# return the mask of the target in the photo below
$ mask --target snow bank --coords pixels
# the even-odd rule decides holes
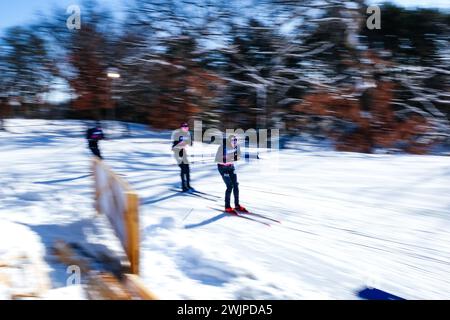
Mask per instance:
[[[45,249],[38,236],[26,226],[1,220],[0,221],[0,300],[9,299],[17,295],[24,295],[37,296],[47,291],[50,285],[48,277],[48,267],[43,260],[44,253]]]

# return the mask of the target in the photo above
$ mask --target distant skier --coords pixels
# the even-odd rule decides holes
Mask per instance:
[[[218,165],[218,170],[226,185],[225,200],[225,212],[233,214],[239,212],[248,212],[245,208],[240,205],[239,196],[239,190],[236,171],[234,164],[237,161],[241,159],[241,152],[237,137],[232,135],[227,138],[225,136],[216,154],[216,162]],[[230,199],[233,191],[235,208],[231,208]]]
[[[191,135],[189,131],[189,126],[187,123],[183,123],[180,128],[174,131],[172,135],[172,150],[174,154],[175,159],[181,170],[180,175],[181,175],[182,191],[186,192],[194,189],[190,186],[190,170],[188,157],[186,147],[192,145]]]
[[[95,127],[87,130],[87,137],[89,148],[95,156],[100,157],[98,158],[103,159],[101,155],[101,153],[98,144],[99,141],[104,139],[104,134],[102,129],[100,123],[97,122]]]

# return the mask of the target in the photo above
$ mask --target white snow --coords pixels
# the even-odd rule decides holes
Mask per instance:
[[[36,234],[23,225],[6,221],[1,221],[0,226],[0,300],[9,299],[12,295],[19,294],[35,294],[40,292],[40,290],[48,284],[44,275],[46,274],[45,265],[42,260],[43,253],[44,249]]]
[[[407,299],[448,299],[450,295],[450,158],[441,156],[427,156],[343,153],[309,145],[300,150],[286,150],[273,154],[261,152],[261,160],[242,161],[237,168],[240,183],[242,204],[253,211],[280,220],[281,224],[274,223],[270,226],[222,214],[224,185],[211,158],[216,146],[197,146],[189,150],[190,155],[208,154],[206,158],[194,157],[191,166],[193,187],[221,198],[217,201],[177,193],[170,189],[179,187],[179,169],[174,162],[170,149],[170,132],[152,132],[134,124],[132,137],[126,138],[112,133],[120,125],[109,123],[111,139],[101,142],[105,162],[126,179],[139,194],[141,201],[141,274],[148,287],[162,299],[359,299],[357,292],[368,285]],[[67,278],[66,267],[55,260],[50,253],[51,245],[58,239],[87,244],[95,250],[106,247],[117,251],[118,242],[102,217],[97,217],[93,205],[93,186],[90,157],[84,138],[85,123],[76,121],[14,120],[6,121],[8,132],[0,132],[0,262],[20,248],[32,253],[50,269],[51,286],[73,298],[84,298],[75,288],[64,288]],[[50,292],[47,298],[58,297]]]
[[[83,289],[81,285],[72,285],[68,286],[55,289],[49,291],[45,294],[42,297],[43,300],[86,300],[87,298],[86,294]]]

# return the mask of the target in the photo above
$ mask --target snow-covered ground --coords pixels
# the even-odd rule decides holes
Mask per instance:
[[[237,168],[240,183],[242,204],[253,211],[281,221],[270,226],[222,214],[224,185],[210,157],[192,159],[192,183],[198,190],[219,196],[219,201],[173,192],[179,185],[179,169],[174,162],[170,149],[169,133],[150,132],[134,125],[132,138],[112,138],[101,143],[106,163],[127,179],[140,196],[142,276],[148,287],[162,299],[359,299],[358,292],[368,285],[407,299],[450,299],[450,158],[441,156],[375,155],[336,152],[318,147],[305,146],[302,151],[285,150],[275,154],[262,153],[260,160],[242,161]],[[5,123],[9,132],[0,132],[0,264],[13,253],[23,251],[50,270],[51,287],[60,290],[48,293],[47,298],[63,298],[67,277],[66,268],[53,257],[50,249],[56,239],[89,244],[90,248],[117,248],[118,244],[104,220],[96,215],[93,206],[93,185],[89,152],[84,141],[85,123],[73,121],[9,120]],[[213,154],[216,146],[195,146],[190,154]]]

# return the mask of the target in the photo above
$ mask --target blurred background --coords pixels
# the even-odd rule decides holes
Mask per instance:
[[[419,154],[429,153],[449,146],[450,78],[450,4],[446,1],[395,1],[381,4],[381,28],[371,30],[367,27],[368,7],[373,1],[302,0],[297,1],[281,0],[145,0],[123,1],[118,0],[90,1],[39,1],[17,0],[12,3],[3,1],[0,6],[0,130],[5,130],[2,119],[22,117],[28,118],[113,120],[142,123],[157,129],[174,129],[183,121],[202,120],[205,127],[232,128],[279,128],[285,142],[300,136],[332,140],[338,150],[371,153],[377,148],[387,148]],[[81,10],[81,29],[68,30],[67,21],[71,14],[66,8],[77,3]]]
[[[94,190],[90,150],[99,153],[97,142],[86,144],[86,131],[98,123],[107,130],[100,145],[106,164],[132,187],[139,199],[140,238],[141,280],[162,299],[349,299],[391,298],[418,299],[446,299],[450,298],[449,157],[428,155],[450,155],[450,0],[341,1],[337,0],[38,0],[4,0],[0,2],[0,300],[30,298],[91,298],[89,291],[71,283],[67,266],[81,266],[81,284],[90,286],[100,271],[123,278],[114,255],[123,256],[123,250],[103,215],[97,215],[93,202],[100,189]],[[242,202],[254,215],[238,219],[222,212],[225,186],[214,162],[217,145],[195,144],[189,150],[193,185],[199,193],[179,193],[180,173],[172,154],[170,132],[188,121],[192,130],[195,121],[202,121],[202,129],[280,129],[281,152],[250,146],[243,152],[257,154],[237,164]],[[125,208],[113,198],[110,208]],[[104,136],[94,127],[97,138]]]

